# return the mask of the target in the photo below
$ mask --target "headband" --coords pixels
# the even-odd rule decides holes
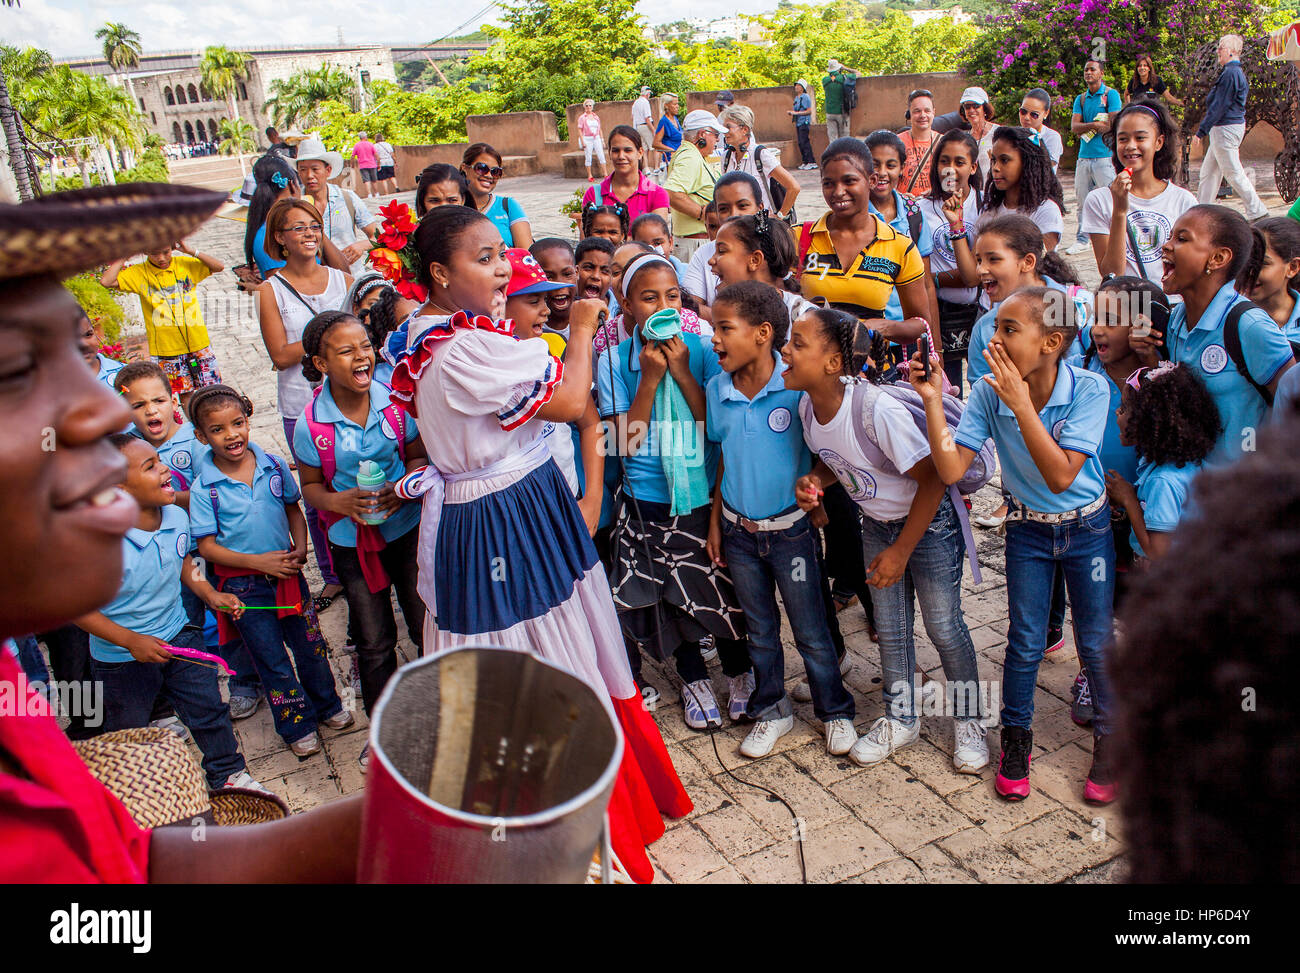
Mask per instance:
[[[1127,385],[1135,390],[1139,389],[1141,383],[1144,379],[1149,382],[1172,372],[1178,367],[1178,363],[1171,360],[1167,360],[1156,366],[1144,366],[1140,367],[1130,374],[1125,381]]]
[[[623,291],[626,296],[633,279],[636,274],[646,267],[656,263],[666,265],[675,271],[673,264],[665,257],[656,253],[645,253],[635,257],[625,266],[623,274]]]
[[[1157,121],[1159,124],[1161,121],[1161,117],[1157,111],[1152,107],[1141,103],[1133,102],[1124,110],[1133,109],[1138,109],[1148,111]]]

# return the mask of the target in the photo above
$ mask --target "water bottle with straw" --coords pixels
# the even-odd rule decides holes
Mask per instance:
[[[376,493],[387,483],[387,477],[382,467],[377,462],[369,460],[363,460],[359,462],[357,477],[357,489],[363,493],[369,492]],[[387,519],[388,513],[382,510],[378,510],[373,513],[364,515],[360,518],[367,524],[376,525],[383,523]]]

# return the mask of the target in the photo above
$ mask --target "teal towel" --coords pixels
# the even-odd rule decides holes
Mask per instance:
[[[676,516],[687,513],[707,503],[709,498],[708,478],[704,466],[704,447],[701,430],[690,409],[678,384],[671,374],[666,374],[656,390],[654,408],[658,447],[671,498],[671,515]],[[652,315],[643,327],[643,336],[648,340],[666,340],[681,333],[680,315],[676,309],[665,309]]]

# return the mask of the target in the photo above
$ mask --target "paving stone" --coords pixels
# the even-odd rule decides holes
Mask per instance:
[[[692,824],[705,834],[711,843],[726,859],[731,861],[769,846],[778,840],[759,824],[757,820],[739,803],[729,803],[724,807],[700,817],[692,818]],[[789,828],[783,838],[790,836]]]
[[[901,857],[883,863],[849,880],[847,884],[918,884],[925,880],[919,867],[909,859]]]
[[[1034,790],[1028,799],[1016,802],[1009,802],[997,795],[994,786],[995,769],[991,765],[979,785],[947,796],[948,803],[972,822],[991,835],[997,837],[1061,807],[1054,799]]]
[[[800,882],[799,848],[802,844],[808,883],[815,884],[844,881],[896,856],[898,852],[877,833],[850,815],[823,828],[807,832],[802,842],[788,841],[779,842],[763,851],[740,858],[734,863],[737,870],[750,882],[792,884]]]
[[[303,811],[341,796],[341,790],[333,776],[331,767],[322,755],[316,755],[308,760],[299,771],[263,783],[285,799],[293,812]]]
[[[818,742],[785,752],[787,757],[824,787],[842,780],[851,775],[862,770],[846,756],[834,756],[827,753],[823,744]]]
[[[833,821],[841,819],[850,812],[834,795],[798,766],[780,755],[773,755],[753,762],[745,769],[735,772],[741,780],[764,787],[780,796],[790,805],[790,810],[770,794],[743,784],[729,776],[715,776],[714,781],[751,814],[774,838],[787,839],[801,827],[804,832],[817,830]]]
[[[729,863],[709,842],[702,832],[688,824],[669,831],[650,847],[650,853],[667,878],[673,882],[693,882],[702,879],[711,873],[726,867]]]
[[[976,878],[960,866],[941,848],[939,843],[932,843],[923,846],[910,853],[908,859],[919,868],[924,882],[931,883],[958,884],[976,884]]]
[[[891,755],[890,760],[902,769],[907,776],[917,777],[934,792],[944,797],[961,790],[977,785],[980,781],[980,776],[959,773],[954,769],[950,754],[926,738],[924,729],[922,737],[918,742]],[[947,724],[943,732],[951,734],[951,720],[937,721]],[[946,747],[951,750],[951,741]]]
[[[700,880],[697,884],[706,884],[729,885],[746,884],[746,880],[731,864],[724,868],[712,873]]]
[[[1017,857],[1008,847],[992,839],[981,828],[971,828],[939,841],[938,846],[945,852],[963,869],[972,873],[980,883],[1031,883],[1047,881],[1048,877],[1031,865]]]
[[[916,778],[887,760],[868,769],[868,773],[859,774],[832,786],[830,790],[862,820],[868,824],[904,853],[969,826],[969,821]]]
[[[1031,864],[1044,873],[1047,881],[1057,882],[1109,860],[1121,852],[1118,842],[1110,838],[1099,842],[1093,841],[1076,816],[1063,809],[1058,809],[1050,814],[1014,830],[1003,837],[1003,842],[1019,858]]]

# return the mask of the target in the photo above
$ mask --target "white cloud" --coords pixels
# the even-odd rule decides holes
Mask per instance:
[[[200,48],[212,44],[240,47],[336,43],[340,26],[348,43],[422,43],[441,36],[482,5],[475,0],[459,3],[446,0],[313,0],[309,2],[269,3],[265,0],[222,0],[199,3],[194,0],[154,0],[144,3],[125,3],[118,0],[22,0],[21,8],[0,9],[0,41],[21,46],[40,46],[56,57],[91,54],[100,48],[93,32],[106,21],[123,22],[140,34],[144,51]],[[640,4],[640,12],[653,24],[689,18],[735,16],[737,0],[657,0]],[[492,21],[492,11],[483,20]]]

